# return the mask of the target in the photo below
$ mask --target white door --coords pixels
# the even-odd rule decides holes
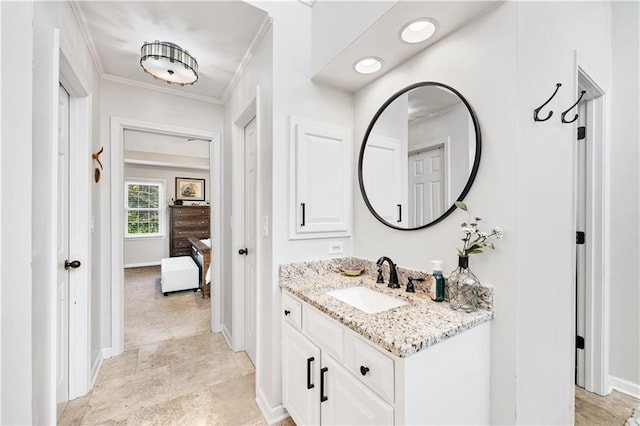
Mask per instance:
[[[577,141],[577,168],[576,221],[576,323],[576,369],[575,380],[577,385],[581,387],[585,387],[585,354],[584,345],[580,343],[580,338],[584,339],[586,328],[586,242],[580,243],[581,239],[578,233],[586,231],[587,216],[587,160],[586,137]],[[587,129],[587,109],[584,101],[579,106],[578,111],[579,117],[578,126]]]
[[[59,90],[58,121],[58,172],[57,259],[57,303],[56,326],[57,330],[56,343],[56,390],[57,418],[59,419],[68,401],[69,387],[69,271],[65,264],[68,260],[69,250],[69,95],[60,84]]]
[[[409,219],[411,227],[422,226],[439,217],[444,211],[445,185],[445,154],[443,145],[426,148],[428,149],[410,153],[409,158]]]
[[[256,287],[257,267],[256,263],[257,235],[257,226],[256,207],[257,193],[256,189],[257,181],[257,121],[254,117],[244,128],[245,158],[245,213],[244,234],[246,255],[244,272],[245,316],[245,349],[252,362],[256,365],[256,329],[257,325],[256,312]]]
[[[320,423],[320,385],[319,381],[320,351],[318,347],[287,323],[283,323],[282,351],[283,381],[283,405],[297,424],[304,425],[316,425]]]
[[[407,220],[406,205],[406,159],[402,155],[402,145],[400,139],[376,135],[371,135],[364,154],[362,175],[369,202],[377,213],[384,221],[399,227],[406,227]]]
[[[321,374],[321,399],[321,423],[329,425],[392,425],[394,421],[393,408],[353,376],[343,367],[329,356],[323,356]]]

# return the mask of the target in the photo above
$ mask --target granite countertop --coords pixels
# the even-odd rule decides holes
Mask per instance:
[[[477,312],[468,313],[452,310],[447,302],[433,302],[427,293],[428,284],[416,285],[416,293],[407,293],[405,289],[408,275],[415,278],[428,276],[423,272],[397,268],[401,289],[389,289],[386,284],[389,275],[387,266],[384,272],[385,284],[376,284],[377,267],[374,262],[355,258],[342,258],[328,260],[280,265],[280,287],[302,300],[313,306],[372,342],[398,357],[406,357],[483,323],[493,319],[493,287],[481,286],[481,307]],[[375,314],[368,314],[325,293],[329,291],[354,286],[363,286],[407,302],[405,305]],[[362,275],[355,277],[347,276],[339,272],[341,265],[361,265],[366,270]]]

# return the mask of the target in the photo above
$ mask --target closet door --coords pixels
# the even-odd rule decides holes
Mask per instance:
[[[290,238],[294,239],[350,236],[351,231],[352,179],[352,152],[351,130],[327,124],[299,120],[291,117],[291,169],[292,182],[291,195]]]

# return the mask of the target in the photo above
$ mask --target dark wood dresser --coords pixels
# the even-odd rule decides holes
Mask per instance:
[[[169,206],[170,248],[170,257],[191,256],[191,244],[188,237],[202,239],[210,238],[210,206]]]

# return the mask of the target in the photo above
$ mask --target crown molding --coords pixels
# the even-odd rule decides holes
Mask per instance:
[[[223,101],[217,98],[185,92],[165,87],[160,87],[155,85],[134,80],[110,74],[104,74],[102,78],[105,80],[149,90],[157,91],[177,96],[198,100],[204,102],[221,105],[223,105]]]
[[[257,50],[272,24],[272,21],[269,15],[266,15],[259,29],[246,52],[241,62],[237,68],[234,75],[223,94],[222,103],[226,102],[231,93],[235,87],[254,54]]]
[[[316,1],[317,0],[297,0],[307,6],[312,8]]]
[[[87,26],[86,21],[79,5],[78,0],[69,0],[69,3],[72,9],[73,13],[91,57],[101,79],[105,74],[103,65]]]

